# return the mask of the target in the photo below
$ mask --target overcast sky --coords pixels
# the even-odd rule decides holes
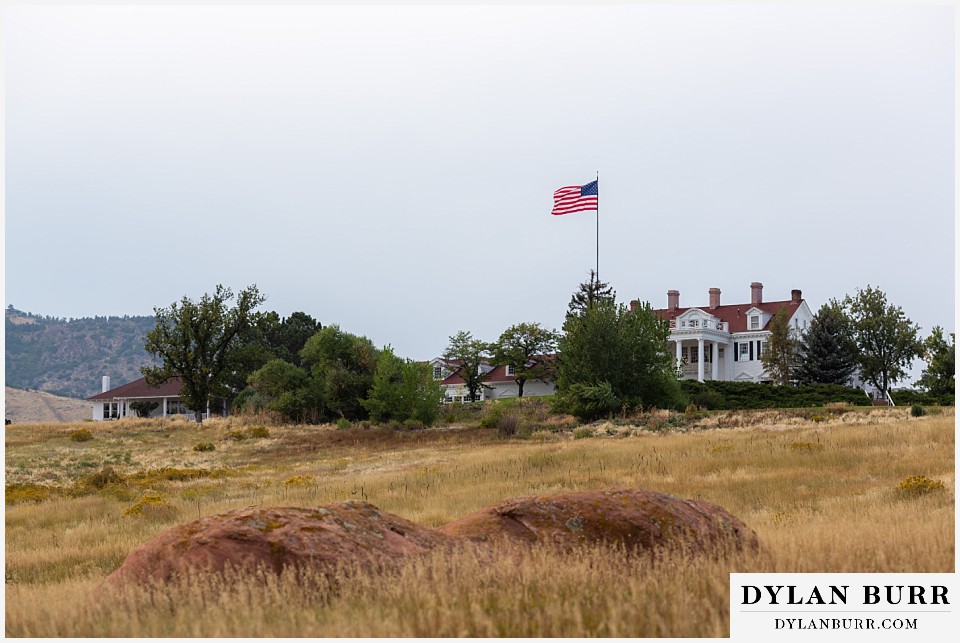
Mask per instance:
[[[458,329],[492,341],[510,324],[532,320],[559,329],[571,294],[595,264],[597,219],[593,213],[550,216],[554,189],[600,179],[599,270],[624,302],[637,298],[663,308],[667,289],[679,289],[681,306],[706,305],[710,286],[722,289],[721,303],[749,302],[749,282],[763,282],[765,301],[786,299],[800,288],[812,309],[869,284],[881,288],[926,334],[935,323],[954,331],[954,8],[949,6],[638,6],[337,7],[331,6],[8,7],[6,17],[6,303],[31,312],[65,317],[140,314],[223,283],[237,290],[255,282],[269,297],[265,307],[286,315],[298,309],[419,360],[437,356]]]

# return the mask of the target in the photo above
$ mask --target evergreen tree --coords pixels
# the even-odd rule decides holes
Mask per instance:
[[[797,365],[796,378],[800,384],[833,384],[846,385],[857,368],[857,348],[852,336],[851,326],[841,304],[834,299],[820,307],[800,341],[800,358]]]
[[[591,269],[589,280],[581,283],[573,294],[568,307],[567,317],[580,315],[600,301],[615,302],[616,294],[609,283],[600,281],[596,272]]]

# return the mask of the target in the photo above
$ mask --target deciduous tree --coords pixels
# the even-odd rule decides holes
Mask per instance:
[[[149,384],[156,386],[178,376],[181,381],[180,397],[187,407],[194,410],[196,422],[202,422],[202,414],[214,397],[230,398],[238,391],[230,385],[230,380],[237,372],[243,347],[248,340],[254,317],[254,310],[266,300],[254,284],[238,293],[235,306],[228,306],[235,296],[229,288],[218,284],[213,295],[205,294],[196,302],[186,297],[168,307],[155,308],[156,327],[146,334],[145,350],[160,359],[160,365],[141,368]]]
[[[950,333],[948,342],[941,327],[935,325],[930,334],[923,342],[922,349],[922,356],[927,365],[917,383],[931,393],[938,396],[955,394],[955,333]]]
[[[800,341],[795,330],[789,326],[790,316],[787,308],[780,308],[770,321],[768,328],[771,334],[768,339],[761,360],[767,375],[776,383],[782,385],[791,384],[794,380],[794,372],[797,366]]]
[[[460,331],[456,334],[449,337],[449,343],[444,353],[444,357],[452,368],[457,368],[457,373],[463,380],[471,401],[478,401],[482,383],[490,375],[482,369],[483,361],[490,357],[490,345],[474,338],[469,331]]]
[[[518,386],[518,397],[522,397],[526,380],[549,380],[555,375],[556,365],[555,353],[560,335],[555,331],[546,329],[537,323],[520,323],[507,328],[492,346],[494,364],[512,367],[515,380]]]
[[[399,421],[416,420],[428,426],[435,421],[443,398],[443,392],[438,381],[433,379],[432,366],[396,356],[389,345],[381,350],[371,388],[367,397],[362,403],[374,421],[395,420]]]
[[[859,350],[858,361],[862,377],[882,392],[884,397],[888,396],[891,385],[904,378],[914,359],[921,354],[922,346],[918,338],[919,326],[913,324],[900,308],[889,303],[883,292],[868,285],[865,290],[858,290],[855,296],[846,295],[844,305],[852,324],[853,336]]]
[[[316,332],[306,343],[301,352],[304,366],[308,368],[320,387],[325,408],[337,416],[351,420],[361,419],[367,416],[361,403],[371,386],[379,355],[377,350],[369,339],[343,331],[335,324]]]

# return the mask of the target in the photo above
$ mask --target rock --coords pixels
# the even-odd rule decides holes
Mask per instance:
[[[289,566],[331,570],[344,562],[376,565],[427,551],[455,540],[449,536],[384,512],[365,502],[350,501],[317,507],[251,508],[208,516],[170,529],[132,551],[120,567],[106,579],[107,586],[118,587],[150,581],[166,581],[191,572],[221,572],[230,567],[242,571],[252,571],[258,568],[278,572]]]
[[[646,490],[612,488],[603,490],[565,493],[511,499],[463,517],[441,527],[440,531],[451,536],[482,542],[504,539],[529,543],[552,543],[565,547],[592,543],[623,545],[628,549],[652,550],[658,547],[683,546],[702,551],[712,549],[728,543],[738,548],[756,548],[758,544],[756,534],[742,522],[722,508],[706,502],[681,499],[666,493]]]

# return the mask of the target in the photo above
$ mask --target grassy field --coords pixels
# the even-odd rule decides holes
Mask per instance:
[[[6,634],[10,636],[694,636],[727,637],[729,572],[951,572],[954,567],[954,420],[952,411],[913,419],[907,409],[858,409],[835,413],[803,411],[720,412],[686,422],[667,414],[555,431],[538,431],[523,439],[499,439],[495,429],[456,425],[424,431],[269,425],[265,438],[255,423],[235,418],[196,424],[165,420],[8,426],[6,432]],[[614,485],[653,489],[720,504],[758,532],[762,551],[706,557],[668,556],[655,560],[594,547],[567,556],[548,549],[500,552],[494,558],[469,549],[433,554],[383,574],[294,582],[291,578],[205,579],[198,584],[111,596],[90,594],[132,548],[172,525],[215,512],[251,506],[295,506],[359,498],[421,524],[437,526],[489,504],[520,495],[601,488]],[[897,489],[905,478],[923,475],[945,486],[929,494],[911,494]],[[88,429],[93,439],[74,441],[71,432]]]

